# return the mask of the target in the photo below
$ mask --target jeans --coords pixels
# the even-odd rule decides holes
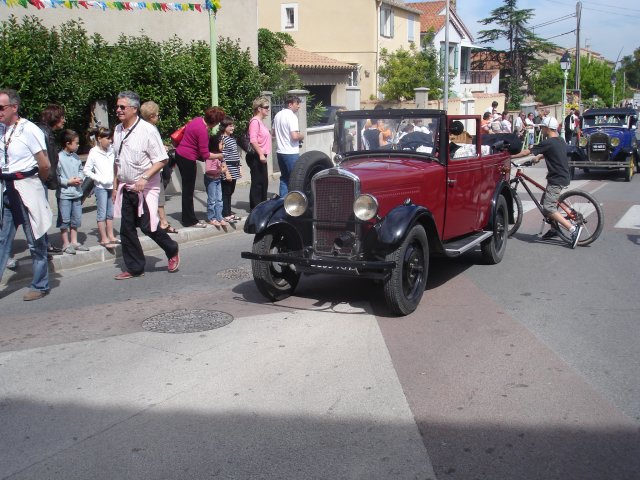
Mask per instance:
[[[97,212],[97,221],[100,222],[113,219],[113,210],[112,189],[95,188],[95,192]]]
[[[278,164],[280,169],[281,177],[280,175],[279,194],[283,198],[288,192],[288,185],[291,172],[295,164],[299,157],[299,154],[285,154],[277,153]]]
[[[47,246],[46,234],[36,240],[34,237],[28,214],[23,206],[23,215],[26,222],[22,225],[32,258],[32,262],[33,278],[30,287],[31,290],[49,292]],[[11,210],[10,211],[8,198],[5,195],[4,204],[0,208],[4,208],[3,221],[0,231],[0,279],[4,272],[8,258],[10,258],[13,241],[15,237],[16,231]]]
[[[67,230],[71,227],[77,229],[81,226],[82,208],[81,198],[73,199],[68,199],[60,198],[59,203],[59,210],[60,214],[58,220],[57,227],[63,230]]]
[[[218,221],[222,220],[222,210],[223,206],[222,197],[221,181],[219,177],[217,179],[213,179],[205,175],[204,178],[204,183],[207,190],[207,221],[218,220]]]

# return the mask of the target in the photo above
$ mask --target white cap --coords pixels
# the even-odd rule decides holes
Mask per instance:
[[[554,117],[548,116],[544,118],[543,117],[541,124],[542,126],[547,127],[553,130],[557,130],[558,126],[558,122]]]

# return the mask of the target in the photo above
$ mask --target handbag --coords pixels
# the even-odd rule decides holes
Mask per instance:
[[[93,179],[89,177],[85,177],[81,185],[82,196],[81,199],[81,204],[83,204],[87,198],[91,196],[93,194],[95,183]]]
[[[205,174],[209,176],[219,176],[222,172],[222,164],[221,160],[216,158],[217,159],[206,159],[205,164]]]
[[[255,155],[256,153],[254,148],[250,141],[250,139],[248,131],[240,138],[239,145],[245,152],[248,155]],[[249,125],[250,126],[251,125],[251,121],[250,120]],[[252,121],[258,121],[254,119],[253,119]]]
[[[171,141],[173,146],[176,147],[179,145],[183,138],[186,127],[186,124],[174,131],[170,136]]]

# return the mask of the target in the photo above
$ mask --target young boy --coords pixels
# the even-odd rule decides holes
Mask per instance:
[[[60,229],[63,243],[62,250],[68,254],[76,254],[76,251],[86,251],[90,249],[78,243],[77,236],[77,229],[81,226],[82,206],[81,202],[82,194],[81,186],[84,178],[82,163],[76,153],[79,146],[79,136],[74,130],[65,130],[63,136],[64,149],[59,154],[58,164],[56,168],[59,185],[57,193],[59,200],[59,212],[57,225]]]

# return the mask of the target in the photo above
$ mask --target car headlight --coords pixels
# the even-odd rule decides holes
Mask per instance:
[[[586,136],[582,136],[579,141],[579,145],[582,147],[586,147],[588,143],[588,137]]]
[[[284,206],[285,210],[290,216],[297,217],[302,215],[307,209],[308,203],[306,196],[301,192],[293,191],[288,193],[285,197],[284,202]]]
[[[363,221],[367,221],[374,217],[378,211],[378,203],[376,199],[372,196],[368,194],[364,194],[359,196],[354,202],[353,208],[355,216],[359,219]]]
[[[617,137],[612,137],[611,136],[610,141],[611,146],[615,147],[619,146],[620,142],[620,139]]]

